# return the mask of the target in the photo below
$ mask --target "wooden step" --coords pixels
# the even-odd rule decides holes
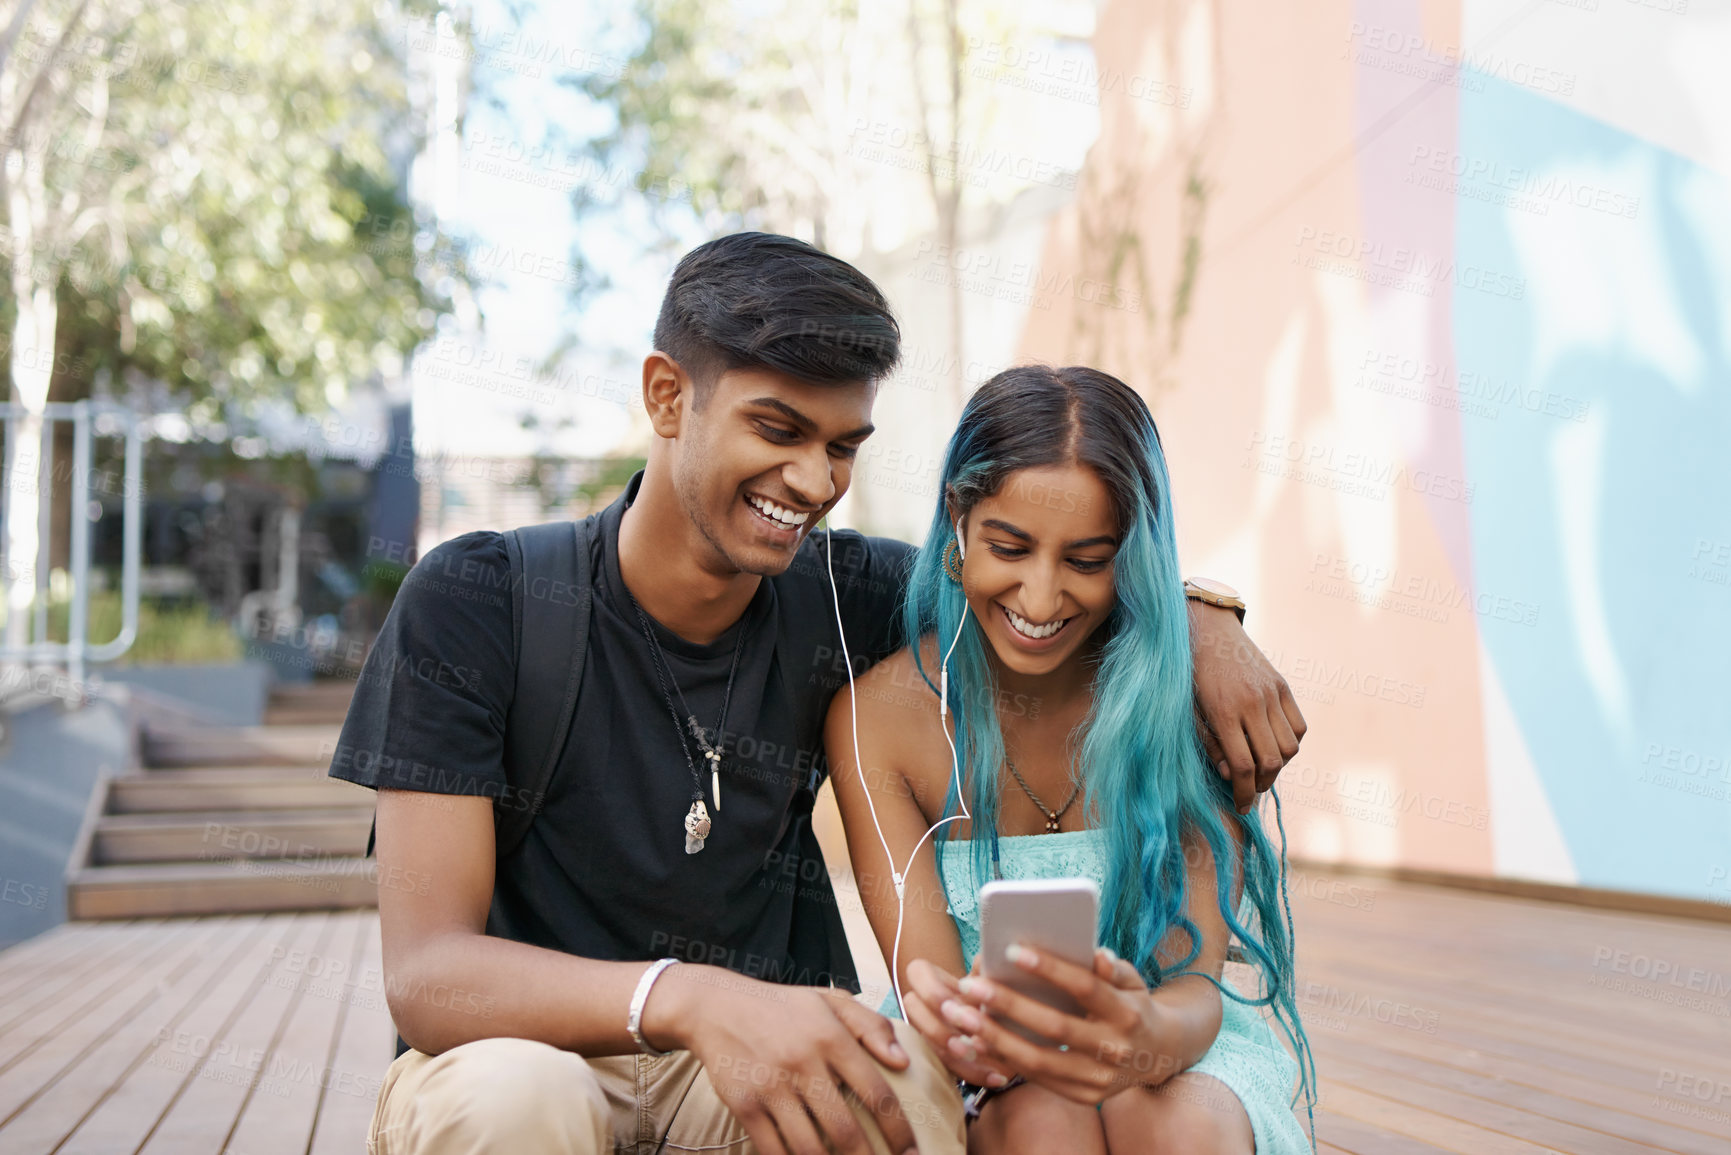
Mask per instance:
[[[330,777],[317,768],[305,768],[292,773],[261,774],[249,769],[201,769],[157,770],[114,778],[110,785],[108,814],[122,814],[313,808],[373,807],[372,790]]]
[[[240,858],[277,858],[301,860],[327,856],[356,856],[364,854],[372,816],[370,807],[352,806],[343,808],[139,813],[104,816],[96,825],[91,860],[98,865],[201,861]]]
[[[175,767],[270,764],[329,765],[341,727],[333,723],[244,727],[210,727],[146,726],[142,739],[144,764],[154,767]]]
[[[263,724],[274,727],[309,725],[327,725],[340,726],[347,717],[347,705],[339,707],[307,706],[267,706],[263,716]]]
[[[269,694],[269,703],[288,705],[318,703],[340,703],[344,705],[351,699],[355,688],[355,681],[345,677],[310,682],[281,684],[272,687]]]
[[[255,779],[276,776],[305,777],[310,776],[314,777],[327,773],[328,763],[270,763],[260,762],[256,763],[222,763],[167,767],[146,767],[145,773],[152,776],[185,771],[202,773],[221,772],[245,775]]]
[[[354,691],[354,681],[338,680],[275,687],[271,692],[263,720],[268,725],[302,724],[311,723],[339,724],[345,719]]]
[[[360,908],[376,906],[376,860],[345,856],[299,861],[255,860],[87,867],[70,876],[67,887],[68,917],[73,920],[160,917],[229,913]]]

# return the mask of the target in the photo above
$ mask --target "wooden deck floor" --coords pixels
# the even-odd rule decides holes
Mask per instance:
[[[1731,1153],[1731,928],[1302,872],[1293,881],[1301,960],[1301,1005],[1321,1069],[1320,1150],[1368,1154],[1667,1151],[1703,1155]],[[0,1152],[359,1153],[394,1037],[384,1004],[376,916],[370,911],[69,925],[0,954]]]
[[[1317,1134],[1326,1152],[1595,1153],[1662,1151],[1720,1155],[1731,1152],[1731,925],[1612,913],[1449,890],[1299,874],[1294,902],[1300,961],[1300,1006],[1317,1058],[1321,1087]]]
[[[0,954],[0,1152],[116,1153],[121,1152],[347,1155],[362,1151],[380,1080],[394,1053],[394,1034],[384,1000],[376,911],[349,911],[70,924]]]

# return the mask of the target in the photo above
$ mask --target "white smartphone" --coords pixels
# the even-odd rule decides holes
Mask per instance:
[[[1081,966],[1090,967],[1096,947],[1100,896],[1098,886],[1086,877],[1019,881],[1000,880],[988,883],[980,891],[981,935],[980,963],[983,976],[1066,1013],[1080,1016],[1085,1011],[1068,993],[1012,963],[1005,956],[1005,949],[1015,944],[1034,947]],[[1051,1041],[1012,1022],[1011,1027],[1033,1041],[1048,1045]]]

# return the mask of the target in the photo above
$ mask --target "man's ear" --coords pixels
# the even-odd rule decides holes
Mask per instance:
[[[654,432],[659,437],[673,439],[680,434],[683,420],[694,398],[694,386],[689,377],[676,361],[661,351],[652,351],[644,360],[642,371],[643,402]]]

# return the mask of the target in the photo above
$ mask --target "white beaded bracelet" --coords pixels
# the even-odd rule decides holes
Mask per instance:
[[[669,967],[679,962],[679,958],[661,958],[649,966],[643,973],[635,990],[628,1009],[627,1029],[642,1054],[662,1056],[672,1052],[658,1050],[650,1045],[641,1032],[641,1018],[651,988],[658,977]]]

